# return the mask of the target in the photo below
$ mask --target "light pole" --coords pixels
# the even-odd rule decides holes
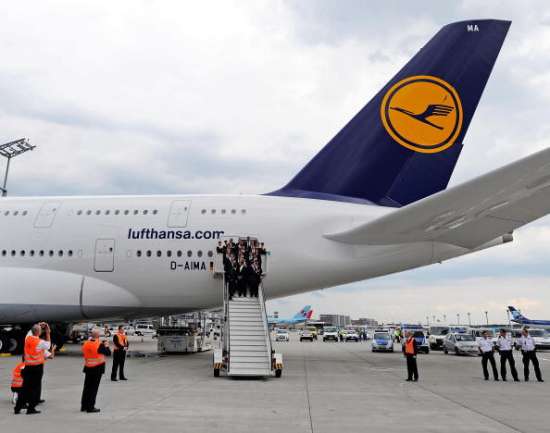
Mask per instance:
[[[508,320],[508,322],[510,329],[513,329],[510,319],[510,313],[508,309],[507,308],[506,312]]]
[[[429,325],[429,316],[426,316],[427,324],[428,327]]]
[[[457,312],[457,325],[460,325],[460,316]]]
[[[487,327],[489,325],[488,316],[488,311],[485,311],[486,319]]]
[[[436,321],[436,317],[434,314],[433,318],[433,322],[435,325]]]
[[[445,313],[443,316],[444,317],[444,321],[446,324],[447,321]]]
[[[23,138],[18,140],[7,143],[0,145],[0,155],[7,158],[7,162],[3,186],[1,189],[2,191],[2,197],[7,197],[7,190],[6,188],[9,169],[11,158],[26,152],[30,150],[32,151],[36,146],[31,146],[27,139]]]
[[[468,317],[468,322],[470,327],[471,327],[470,312],[467,313]]]

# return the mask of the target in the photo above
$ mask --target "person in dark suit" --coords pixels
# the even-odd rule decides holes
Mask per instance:
[[[229,300],[231,300],[235,295],[237,291],[237,280],[238,282],[237,276],[238,274],[237,269],[237,265],[234,259],[231,263],[227,269],[225,275],[226,280],[227,288],[229,292]]]
[[[108,342],[104,341],[99,341],[100,333],[99,329],[92,330],[91,339],[84,343],[82,350],[83,350],[85,365],[83,371],[85,374],[85,378],[81,402],[81,412],[94,413],[100,412],[100,409],[95,407],[96,399],[98,390],[102,376],[105,372],[105,356],[111,355]]]
[[[113,362],[111,376],[111,381],[117,381],[117,371],[118,371],[120,380],[127,380],[124,373],[124,366],[128,348],[129,346],[128,338],[125,333],[125,329],[123,325],[118,326],[118,333],[115,333],[113,337],[114,352],[113,353]]]
[[[247,292],[247,285],[249,269],[245,261],[244,257],[241,257],[237,269],[237,288],[239,296],[246,296]]]
[[[260,282],[261,282],[262,270],[259,265],[257,259],[254,259],[249,271],[248,278],[248,284],[250,291],[251,297],[258,297],[258,290]]]

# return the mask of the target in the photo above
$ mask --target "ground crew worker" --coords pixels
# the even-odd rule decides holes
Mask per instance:
[[[101,379],[105,371],[105,356],[110,356],[111,352],[107,341],[99,341],[100,333],[99,329],[92,330],[91,339],[85,342],[82,348],[84,359],[84,368],[85,378],[81,402],[81,412],[94,413],[101,412],[95,406],[97,394]]]
[[[498,381],[498,374],[494,357],[493,351],[494,349],[492,340],[488,339],[488,334],[485,330],[482,334],[482,338],[478,342],[478,349],[482,355],[482,365],[484,377],[485,380],[489,380],[489,373],[487,367],[488,360],[491,364],[494,377],[494,381]]]
[[[417,363],[418,343],[417,345],[416,339],[411,336],[412,335],[411,331],[406,331],[406,338],[404,342],[405,346],[405,355],[407,362],[407,370],[408,376],[406,381],[412,381],[417,382],[419,377]]]
[[[19,393],[20,393],[23,386],[23,378],[21,374],[22,368],[23,370],[25,365],[24,362],[24,355],[22,358],[22,362],[18,363],[14,369],[12,375],[11,390],[13,394],[12,401],[13,405],[15,406],[17,402],[19,397]]]
[[[498,351],[500,355],[501,373],[501,377],[503,381],[506,381],[506,362],[507,360],[510,366],[510,370],[513,377],[514,381],[519,381],[517,370],[516,370],[512,347],[512,337],[506,335],[506,330],[501,328],[500,332],[500,336],[498,338],[495,346]]]
[[[535,372],[536,377],[539,382],[544,382],[541,373],[538,360],[536,354],[536,345],[534,339],[530,335],[528,330],[525,327],[522,331],[522,336],[519,340],[519,344],[521,347],[522,355],[523,353],[524,375],[525,381],[529,381],[529,363],[532,361]]]
[[[48,323],[42,322],[33,326],[30,331],[25,340],[24,349],[24,361],[25,367],[22,371],[23,385],[19,394],[17,402],[14,408],[14,413],[18,415],[26,403],[27,405],[27,414],[38,414],[41,412],[36,410],[36,405],[45,401],[40,399],[41,387],[41,383],[43,375],[45,359],[51,356],[50,350],[51,346],[50,329]],[[45,333],[45,340],[40,338],[44,327]]]
[[[129,347],[128,338],[125,333],[125,329],[123,325],[118,326],[118,331],[113,337],[114,350],[113,355],[113,362],[111,376],[111,381],[117,381],[117,370],[119,370],[119,376],[120,380],[127,380],[124,374],[124,366],[128,348]]]

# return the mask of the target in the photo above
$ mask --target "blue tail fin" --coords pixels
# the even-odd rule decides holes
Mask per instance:
[[[526,318],[518,311],[512,306],[508,306],[508,308],[510,312],[512,315],[513,319],[519,320],[524,319],[529,320]]]
[[[313,198],[331,200],[370,203],[386,206],[401,207],[445,189],[447,185],[463,146],[463,140],[511,23],[497,20],[480,20],[449,24],[439,31],[432,39],[286,186],[268,195]]]
[[[292,317],[294,318],[298,318],[300,319],[307,318],[308,312],[310,311],[311,307],[311,305],[306,305],[308,306],[305,306],[297,313]]]

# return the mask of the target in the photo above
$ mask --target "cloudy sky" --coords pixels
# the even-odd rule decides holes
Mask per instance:
[[[183,1],[175,0],[14,1],[0,0],[0,144],[26,136],[38,149],[13,161],[8,187],[10,196],[195,193],[264,193],[281,187],[337,133],[342,126],[445,24],[465,19],[494,18],[514,21],[465,141],[465,147],[450,184],[457,184],[546,147],[550,146],[550,6],[547,1],[360,1],[294,0]],[[489,321],[505,321],[505,306],[512,303],[530,317],[550,319],[550,217],[515,232],[515,242],[465,258],[411,272],[270,302],[267,309],[288,317],[305,304],[312,304],[316,313],[336,313],[375,318],[381,321],[443,319],[465,322],[482,323],[488,310]]]

